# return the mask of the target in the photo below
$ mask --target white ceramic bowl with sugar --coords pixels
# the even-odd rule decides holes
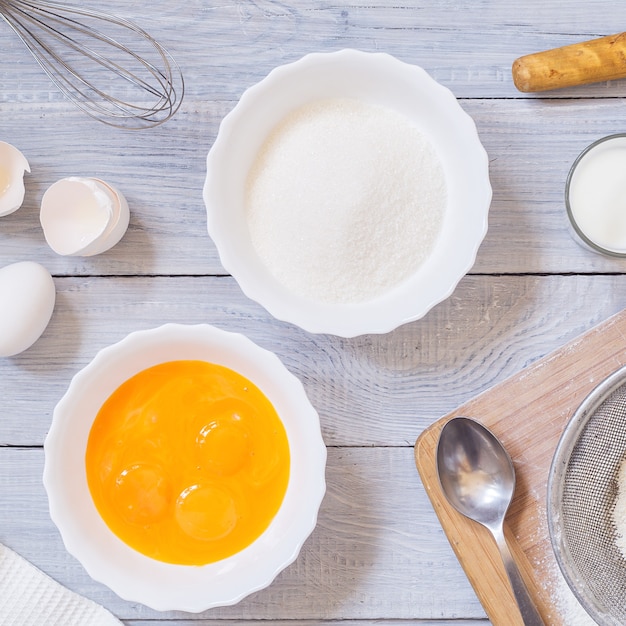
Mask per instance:
[[[157,610],[203,611],[212,607],[234,604],[249,594],[269,585],[278,573],[295,560],[304,542],[315,527],[319,508],[325,492],[325,474],[326,451],[321,435],[318,415],[311,405],[299,380],[285,368],[276,355],[258,346],[244,336],[207,325],[167,324],[158,328],[132,333],[118,343],[102,349],[88,365],[74,376],[65,394],[55,408],[51,427],[45,441],[44,485],[48,495],[51,518],[58,528],[68,551],[80,561],[92,578],[105,584],[127,601],[139,602]],[[225,559],[202,566],[175,565],[155,560],[137,552],[113,534],[98,513],[90,494],[85,467],[85,452],[92,423],[102,404],[121,384],[140,371],[159,363],[181,359],[202,360],[226,366],[251,380],[273,404],[286,430],[290,451],[290,471],[287,490],[279,510],[264,533],[245,549]]]
[[[488,169],[488,157],[479,139],[475,124],[450,91],[430,77],[424,70],[383,53],[369,53],[348,49],[330,53],[312,53],[295,62],[276,68],[264,79],[244,92],[235,108],[223,119],[216,139],[207,157],[207,173],[203,193],[207,214],[208,231],[216,246],[223,266],[236,280],[246,295],[261,304],[276,318],[293,323],[310,332],[350,337],[371,333],[386,333],[405,323],[421,318],[434,306],[449,296],[474,263],[478,249],[487,231],[488,213],[492,195]],[[261,259],[251,239],[246,206],[246,187],[251,168],[268,137],[291,112],[308,104],[327,99],[347,99],[384,107],[405,116],[427,139],[436,152],[444,172],[447,197],[439,234],[430,253],[411,275],[373,299],[351,302],[326,302],[306,297],[284,286]]]

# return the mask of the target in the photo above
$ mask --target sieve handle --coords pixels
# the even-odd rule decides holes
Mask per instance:
[[[505,539],[502,524],[498,527],[490,529],[496,541],[501,556],[516,600],[525,626],[546,626],[533,600],[530,595],[511,553]]]

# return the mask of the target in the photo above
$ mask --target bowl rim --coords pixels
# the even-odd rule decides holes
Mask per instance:
[[[611,394],[626,383],[626,365],[622,365],[596,385],[586,396],[568,421],[557,443],[550,466],[547,480],[546,499],[547,524],[551,547],[559,568],[570,590],[584,609],[601,626],[614,626],[614,622],[594,605],[585,594],[585,585],[571,559],[565,558],[569,550],[564,537],[562,516],[560,515],[562,494],[570,458],[587,424],[599,407],[609,398]]]
[[[87,365],[73,376],[66,392],[54,409],[52,423],[44,442],[44,462],[43,483],[48,499],[50,517],[59,530],[66,549],[78,560],[93,579],[104,584],[125,600],[139,602],[158,611],[178,610],[196,613],[215,607],[235,604],[248,595],[268,586],[280,572],[296,559],[302,546],[314,529],[325,492],[325,468],[327,453],[322,437],[318,414],[309,401],[302,384],[285,366],[275,354],[259,346],[243,335],[206,324],[185,325],[169,323],[156,328],[134,331],[118,342],[101,349]],[[88,490],[84,465],[84,448],[75,442],[82,439],[84,445],[95,414],[88,406],[99,407],[104,399],[128,377],[127,371],[141,371],[152,364],[200,355],[211,350],[219,351],[215,358],[202,359],[230,367],[252,380],[274,404],[287,432],[291,453],[290,477],[286,493],[280,509],[264,533],[245,549],[228,558],[202,566],[175,565],[154,560],[135,551],[114,535],[98,515]],[[181,357],[158,357],[180,346]],[[91,414],[87,417],[75,414],[86,407]],[[129,354],[136,355],[143,350],[141,357],[129,363]],[[117,373],[106,384],[102,382],[114,369]],[[231,367],[236,362],[243,367]]]
[[[431,308],[451,295],[460,281],[474,264],[478,250],[487,232],[489,209],[492,197],[488,156],[480,141],[475,122],[462,108],[451,90],[436,81],[423,68],[400,60],[384,52],[366,52],[349,48],[332,52],[312,52],[297,60],[274,68],[261,80],[244,91],[235,107],[222,119],[217,136],[207,155],[203,197],[207,213],[207,230],[217,249],[221,264],[234,278],[247,296],[260,304],[277,319],[292,323],[311,333],[325,333],[348,337],[372,333],[387,333],[403,324],[423,317]],[[379,76],[402,73],[404,86],[413,88],[412,96],[435,100],[437,115],[449,115],[454,127],[459,145],[468,145],[472,158],[466,160],[481,176],[471,176],[470,184],[475,199],[472,204],[473,219],[464,217],[469,204],[464,196],[463,211],[456,211],[461,220],[468,222],[461,227],[443,225],[455,233],[454,255],[438,255],[446,258],[432,269],[438,276],[437,283],[421,279],[427,268],[422,265],[414,276],[407,279],[377,298],[362,303],[328,304],[300,298],[279,287],[266,270],[263,279],[269,279],[270,289],[260,279],[263,270],[256,268],[251,276],[243,256],[240,242],[233,241],[223,223],[224,215],[232,213],[234,204],[227,206],[220,202],[221,187],[229,177],[224,164],[238,132],[238,126],[258,103],[271,99],[273,89],[317,67],[332,68],[342,71],[357,67],[369,72],[376,71]],[[425,301],[416,304],[415,294],[423,295]],[[433,142],[438,153],[441,148]]]

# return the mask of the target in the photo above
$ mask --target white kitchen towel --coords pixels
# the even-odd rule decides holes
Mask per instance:
[[[102,606],[62,586],[8,547],[0,544],[0,625],[8,626],[121,626],[121,622]]]

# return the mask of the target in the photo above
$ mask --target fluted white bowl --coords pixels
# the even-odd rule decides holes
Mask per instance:
[[[154,329],[134,332],[118,343],[102,349],[88,365],[74,376],[67,391],[54,410],[51,427],[45,441],[44,485],[47,492],[51,517],[58,528],[68,551],[79,560],[92,578],[105,584],[124,599],[141,603],[157,610],[178,610],[198,612],[217,606],[234,604],[247,595],[269,585],[278,573],[295,560],[304,542],[316,525],[318,510],[324,495],[326,450],[321,435],[318,415],[308,400],[301,382],[287,370],[276,355],[258,346],[243,335],[224,331],[209,325],[188,325],[167,324]],[[253,382],[272,403],[285,427],[290,450],[290,474],[285,496],[278,512],[264,533],[244,550],[223,560],[202,566],[173,565],[152,559],[134,550],[112,533],[99,515],[88,488],[85,464],[85,452],[92,423],[103,403],[121,384],[140,371],[162,362],[187,359],[208,361],[233,369]]]
[[[246,295],[262,305],[276,318],[293,323],[308,331],[350,337],[363,334],[388,332],[405,323],[421,318],[434,306],[449,296],[474,263],[478,249],[487,231],[488,213],[492,195],[488,169],[488,157],[480,141],[474,121],[461,107],[451,91],[434,80],[420,67],[405,63],[385,53],[370,53],[347,49],[329,53],[312,53],[295,62],[275,68],[261,81],[244,92],[235,108],[222,120],[217,137],[207,157],[207,170],[203,193],[207,214],[208,231],[216,246],[223,266],[236,280]],[[447,188],[447,204],[440,233],[430,254],[412,275],[378,297],[358,303],[330,303],[313,301],[289,290],[273,277],[259,257],[252,244],[245,213],[245,188],[249,172],[261,147],[271,132],[292,111],[313,101],[331,98],[347,98],[387,107],[406,116],[430,141],[442,162]]]

